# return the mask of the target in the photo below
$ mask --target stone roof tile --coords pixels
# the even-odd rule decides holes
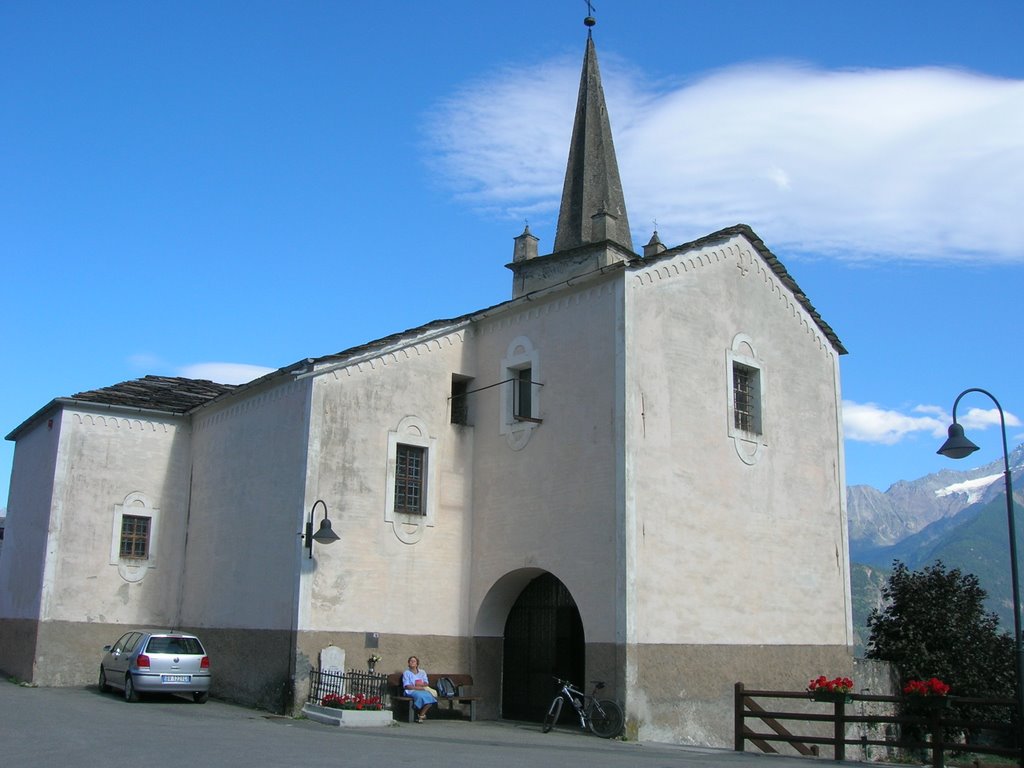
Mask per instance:
[[[107,387],[75,394],[69,399],[75,401],[170,412],[183,414],[235,389],[235,385],[222,384],[207,380],[201,380],[178,377],[165,377],[148,375],[143,378],[123,382]]]

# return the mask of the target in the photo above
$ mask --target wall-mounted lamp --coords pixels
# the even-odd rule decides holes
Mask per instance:
[[[329,520],[327,506],[324,501],[318,499],[310,509],[309,516],[305,529],[304,540],[309,553],[309,558],[312,559],[313,542],[315,541],[321,544],[329,544],[339,540],[339,536],[333,531],[331,521]],[[317,505],[323,505],[324,517],[316,533],[313,533],[313,523],[314,515]]]

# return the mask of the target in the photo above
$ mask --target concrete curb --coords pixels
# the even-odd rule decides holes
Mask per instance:
[[[307,703],[302,706],[302,712],[309,720],[327,725],[343,727],[381,727],[393,725],[393,713],[389,710],[378,710],[374,711],[362,710],[345,710],[323,707]]]

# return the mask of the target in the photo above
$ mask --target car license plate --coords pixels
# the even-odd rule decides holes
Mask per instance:
[[[187,683],[191,681],[191,675],[183,675],[165,674],[160,676],[163,683]]]

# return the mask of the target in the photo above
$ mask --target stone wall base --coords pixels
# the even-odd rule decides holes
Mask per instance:
[[[854,677],[854,661],[851,648],[844,646],[784,645],[659,645],[639,645],[628,650],[626,697],[627,732],[642,740],[701,746],[732,748],[734,735],[734,684],[740,682],[750,689],[803,690],[811,679],[821,675]]]
[[[586,649],[586,680],[579,681],[589,690],[591,680],[604,679],[608,687],[601,693],[624,704],[627,737],[647,741],[729,748],[733,743],[733,692],[736,681],[757,689],[802,690],[813,677],[853,676],[860,690],[851,650],[844,646],[748,645],[641,645],[589,644]],[[468,673],[474,677],[473,695],[478,697],[478,719],[501,718],[502,685],[516,685],[516,680],[502,680],[502,639],[339,632],[301,632],[295,638],[286,630],[180,627],[196,633],[208,648],[213,674],[212,697],[285,714],[303,712],[309,689],[309,668],[319,667],[318,651],[331,644],[345,649],[347,669],[365,669],[370,652],[382,656],[377,672],[402,672],[410,655],[418,655],[422,667],[435,674]],[[112,643],[131,627],[109,624],[0,619],[0,668],[8,676],[45,686],[95,685],[103,645]],[[547,701],[538,703],[538,722]],[[867,685],[867,669],[859,670]]]

